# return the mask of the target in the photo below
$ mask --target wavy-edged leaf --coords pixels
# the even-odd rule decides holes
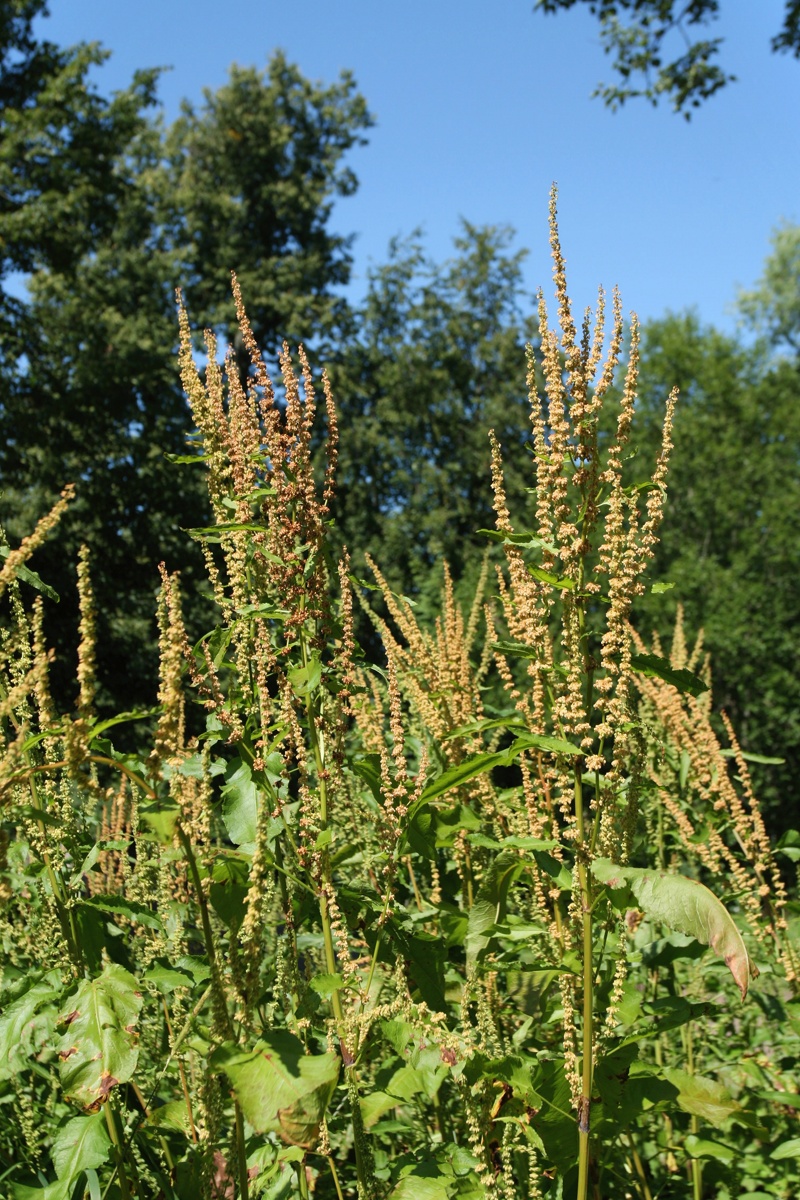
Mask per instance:
[[[69,1200],[80,1175],[101,1166],[108,1160],[111,1143],[106,1128],[105,1116],[101,1113],[75,1117],[60,1129],[54,1137],[51,1153],[58,1181],[40,1189],[17,1185],[13,1188],[16,1200]]]
[[[70,1009],[60,1018],[60,1023],[68,1027],[57,1045],[60,1075],[66,1097],[89,1109],[95,1109],[107,1101],[114,1087],[129,1080],[135,1070],[139,1053],[135,1026],[143,1003],[134,975],[117,964],[109,963],[98,978],[83,981],[67,1001]]]
[[[339,1078],[340,1060],[336,1054],[309,1055],[300,1040],[287,1031],[273,1030],[248,1053],[226,1046],[215,1051],[211,1058],[212,1067],[223,1071],[229,1079],[246,1118],[258,1133],[274,1132],[287,1143],[310,1148],[316,1141],[321,1125]]]
[[[749,959],[741,934],[727,910],[712,892],[702,884],[685,876],[647,869],[618,866],[608,859],[598,859],[590,866],[595,878],[613,890],[626,888],[650,919],[663,922],[678,932],[686,934],[709,946],[727,964],[744,1000],[751,977],[755,978],[759,972]]]
[[[679,692],[697,697],[708,690],[708,685],[695,673],[685,668],[674,668],[667,659],[651,654],[634,654],[631,659],[631,665],[634,671],[647,677],[656,677],[674,686]]]

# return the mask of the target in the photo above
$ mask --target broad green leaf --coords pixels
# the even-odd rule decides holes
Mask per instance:
[[[385,1092],[372,1092],[361,1099],[360,1104],[362,1117],[365,1127],[369,1128],[377,1122],[385,1113],[398,1106],[400,1102],[397,1096],[392,1096]]]
[[[650,591],[654,594],[662,594],[672,589],[676,586],[674,582],[657,581],[652,584]]]
[[[185,1100],[174,1100],[154,1108],[146,1119],[146,1125],[160,1129],[164,1128],[187,1134],[191,1134],[191,1126]]]
[[[444,1179],[438,1179],[425,1176],[407,1175],[397,1184],[389,1194],[386,1200],[447,1200],[450,1194],[447,1184]]]
[[[339,973],[334,974],[325,974],[316,976],[311,979],[309,985],[311,989],[324,998],[327,999],[335,993],[345,987],[345,982],[343,978]]]
[[[785,832],[776,844],[774,849],[785,855],[792,861],[797,862],[800,858],[800,832],[792,829]]]
[[[98,978],[83,981],[67,1002],[69,1009],[59,1021],[68,1028],[57,1046],[61,1079],[66,1097],[90,1109],[95,1109],[107,1100],[114,1087],[129,1080],[135,1069],[139,1053],[135,1029],[142,1003],[135,977],[118,964],[109,963]]]
[[[180,970],[159,965],[154,965],[145,972],[143,980],[152,984],[160,991],[169,992],[178,987],[191,988],[195,981],[192,976],[185,972]]]
[[[36,1052],[40,1047],[39,1043],[46,1038],[54,1025],[57,1014],[54,1003],[62,992],[62,982],[59,972],[51,971],[41,979],[34,977],[26,988],[10,1002],[4,997],[2,1012],[0,1016],[0,1078],[7,1077],[18,1069],[18,1059]]]
[[[81,906],[98,910],[126,918],[135,923],[159,930],[163,930],[163,924],[159,916],[146,906],[138,902],[129,900],[117,895],[100,893],[80,901]]]
[[[88,1116],[78,1116],[69,1121],[55,1136],[51,1152],[52,1159],[58,1179],[74,1181],[79,1174],[87,1169],[99,1167],[105,1163],[109,1155],[110,1143],[104,1113],[98,1112]]]
[[[41,579],[39,575],[24,565],[19,565],[15,571],[16,578],[26,583],[56,602],[60,599],[58,593]],[[0,544],[0,558],[7,559],[11,551],[10,546]]]
[[[305,698],[312,694],[319,686],[322,676],[322,665],[318,657],[313,657],[306,666],[294,668],[288,672],[288,677],[294,692],[300,698]]]
[[[771,1152],[770,1157],[773,1160],[781,1160],[791,1158],[800,1159],[800,1138],[794,1138],[780,1144]]]
[[[668,660],[653,654],[637,654],[632,656],[631,663],[633,670],[645,676],[659,678],[675,687],[679,692],[692,695],[696,697],[708,690],[708,686],[699,676],[685,668],[678,669],[672,667]]]
[[[341,1060],[333,1053],[306,1055],[303,1043],[287,1031],[273,1030],[249,1052],[241,1052],[225,1045],[211,1056],[212,1067],[225,1072],[246,1117],[257,1133],[277,1133],[286,1143],[310,1148],[316,1141],[321,1123],[338,1081]]]
[[[252,845],[256,840],[257,835],[259,800],[258,789],[253,781],[251,769],[248,764],[237,758],[231,762],[226,773],[226,781],[222,788],[223,804],[222,814],[225,825],[232,842],[236,845]]]
[[[718,1142],[690,1134],[685,1138],[684,1146],[689,1156],[693,1158],[709,1158],[724,1162],[731,1162],[738,1156],[739,1152]]]
[[[646,869],[619,866],[607,859],[597,859],[590,868],[597,879],[613,890],[627,888],[649,919],[663,922],[678,932],[686,934],[709,946],[726,963],[738,986],[743,999],[746,995],[750,978],[758,975],[757,968],[750,962],[742,937],[732,918],[720,901],[702,884],[684,876]]]
[[[730,1116],[741,1111],[741,1107],[725,1088],[714,1080],[700,1075],[693,1075],[678,1069],[664,1067],[662,1074],[667,1081],[678,1089],[677,1102],[684,1111],[699,1117],[718,1128],[724,1125]]]
[[[507,533],[509,532],[487,529],[480,529],[475,532],[498,543],[543,549],[554,555],[558,555],[558,548],[552,543],[543,540],[533,533],[527,532]]]

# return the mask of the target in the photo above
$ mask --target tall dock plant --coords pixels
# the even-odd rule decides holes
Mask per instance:
[[[74,712],[55,711],[41,613],[53,593],[26,563],[70,500],[70,489],[28,541],[3,552],[0,591],[11,599],[2,643],[0,905],[0,1145],[17,1156],[6,1172],[16,1200],[120,1197],[364,1200],[580,1200],[666,1194],[682,1171],[701,1200],[704,1156],[730,1151],[707,1136],[706,1124],[759,1137],[768,1120],[779,1142],[791,1120],[763,1096],[793,1096],[800,1086],[787,1057],[765,1052],[757,1080],[720,1061],[714,1044],[748,1035],[770,1048],[775,1022],[800,1025],[789,989],[798,978],[785,894],[733,730],[728,757],[713,735],[704,669],[676,634],[671,659],[647,650],[630,624],[663,513],[674,395],[666,406],[663,451],[646,479],[625,454],[635,410],[638,329],[634,318],[623,386],[611,388],[624,349],[621,304],[615,295],[605,360],[603,296],[578,333],[569,306],[553,196],[550,216],[559,320],[552,331],[541,299],[541,358],[529,357],[536,527],[516,529],[504,497],[501,447],[492,441],[496,574],[485,573],[465,616],[445,566],[441,614],[428,628],[371,563],[389,617],[377,618],[386,660],[369,664],[354,640],[353,603],[370,595],[331,536],[338,421],[326,379],[319,390],[301,350],[299,372],[284,348],[280,391],[273,387],[233,284],[249,375],[207,335],[205,370],[197,370],[187,314],[180,309],[182,377],[198,432],[184,461],[205,472],[215,523],[196,530],[220,621],[193,646],[182,621],[180,581],[163,568],[158,610],[161,669],[157,712],[100,720],[95,712],[95,609],[87,554],[79,561],[80,622]],[[739,923],[778,979],[762,1011],[728,1012],[723,973],[745,994],[752,969],[739,926],[713,893],[724,890]],[[116,722],[156,715],[149,749],[123,753],[113,743]],[[744,1147],[741,1177],[727,1179],[725,1200],[764,1176]],[[311,449],[322,407],[327,456],[320,465]],[[708,946],[722,963],[718,976],[695,964]],[[708,975],[722,999],[707,1020]],[[28,588],[40,592],[30,613],[22,602]]]

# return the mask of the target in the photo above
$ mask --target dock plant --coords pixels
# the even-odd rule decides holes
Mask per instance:
[[[712,707],[711,672],[699,641],[690,653],[679,617],[669,654],[636,620],[666,503],[675,393],[665,405],[661,454],[646,466],[627,450],[636,411],[638,325],[615,294],[575,323],[552,195],[550,215],[557,316],[539,298],[539,348],[529,350],[533,528],[519,528],[505,498],[502,445],[490,435],[486,471],[496,514],[483,573],[464,612],[445,562],[439,616],[428,622],[388,586],[378,556],[368,557],[370,579],[357,578],[334,526],[338,419],[327,376],[316,377],[304,351],[283,347],[278,381],[270,379],[234,276],[233,290],[249,372],[207,332],[201,371],[188,315],[180,303],[181,375],[196,432],[173,469],[205,472],[214,523],[186,532],[199,543],[219,620],[197,641],[186,633],[180,578],[162,566],[157,611],[162,672],[153,711],[98,717],[94,678],[96,617],[88,552],[78,562],[80,607],[73,710],[55,709],[42,611],[58,599],[28,563],[71,499],[71,487],[18,549],[3,546],[0,794],[0,1195],[22,1200],[309,1198],[321,1200],[628,1200],[789,1197],[797,1194],[800,1005],[793,901],[786,868],[800,856],[800,834],[771,845],[735,730]],[[355,638],[361,608],[380,635],[381,656],[370,662]],[[114,742],[124,722],[148,732]]]

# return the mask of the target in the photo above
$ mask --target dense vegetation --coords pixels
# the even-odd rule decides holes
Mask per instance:
[[[24,1200],[311,1196],[379,1200],[794,1197],[798,1192],[797,819],[789,802],[800,776],[800,690],[796,670],[800,414],[800,231],[780,228],[760,283],[739,301],[759,340],[728,338],[686,313],[624,326],[618,299],[575,329],[552,206],[557,319],[524,293],[511,231],[464,224],[448,263],[431,262],[418,235],[392,246],[359,307],[342,301],[350,243],[330,229],[330,201],[357,186],[344,157],[371,123],[351,78],[314,87],[278,55],[263,73],[235,68],[227,84],[167,129],[151,118],[158,77],[146,74],[108,101],[88,81],[97,48],[61,49],[32,36],[43,0],[0,0],[0,503],[4,528],[0,577],[0,1196]],[[179,352],[173,288],[183,282]]]

